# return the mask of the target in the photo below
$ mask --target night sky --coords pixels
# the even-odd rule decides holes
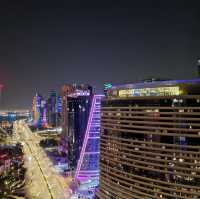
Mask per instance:
[[[184,78],[193,78],[196,74],[196,61],[200,54],[200,0],[186,0],[133,0],[129,1],[123,0],[119,1],[115,0],[111,1],[95,0],[91,1],[83,0],[62,0],[46,1],[42,0],[38,1],[24,0],[5,0],[0,2],[0,82],[6,85],[3,95],[3,102],[1,108],[30,108],[32,102],[32,98],[35,92],[47,94],[52,89],[60,90],[62,83],[88,83],[94,85],[100,92],[104,82],[121,83],[134,82],[148,77],[173,78],[183,79]]]

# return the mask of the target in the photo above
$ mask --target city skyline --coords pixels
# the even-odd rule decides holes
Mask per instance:
[[[198,36],[200,29],[198,25],[200,20],[198,11],[199,1],[170,1],[164,2],[143,0],[139,2],[125,1],[111,2],[113,1],[103,1],[99,2],[87,1],[66,2],[62,1],[56,2],[48,1],[48,3],[36,1],[32,2],[3,2],[0,9],[1,17],[0,23],[2,28],[0,35],[1,42],[0,77],[0,83],[5,85],[3,96],[4,99],[3,108],[30,108],[32,98],[36,91],[47,94],[52,89],[59,91],[62,84],[75,82],[80,83],[87,83],[95,86],[98,91],[102,91],[104,82],[119,83],[135,82],[151,76],[162,78],[183,79],[188,79],[196,77],[196,62],[199,55],[199,41]]]
[[[0,198],[43,199],[147,199],[155,198],[176,199],[195,199],[200,198],[200,43],[199,37],[200,33],[200,0],[170,0],[166,1],[156,0],[103,0],[99,1],[85,0],[32,1],[18,0],[1,1],[0,8],[0,166]]]

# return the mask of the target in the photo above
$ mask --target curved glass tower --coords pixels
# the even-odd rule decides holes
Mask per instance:
[[[79,159],[75,176],[75,178],[80,180],[84,178],[85,179],[98,178],[99,176],[99,154],[100,148],[99,150],[100,130],[100,117],[101,117],[100,113],[101,105],[101,101],[102,95],[94,95],[90,111],[87,127],[83,144],[81,151],[81,154]]]

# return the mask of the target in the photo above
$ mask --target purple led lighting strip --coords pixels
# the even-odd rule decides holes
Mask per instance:
[[[103,97],[103,95],[94,95],[92,102],[92,104],[90,112],[87,126],[85,135],[83,145],[81,151],[80,157],[78,161],[77,170],[76,168],[75,178],[77,179],[79,175],[81,168],[82,162],[83,164],[83,159],[84,157],[87,144],[89,138],[90,130],[92,124],[92,120],[95,109],[95,105],[100,104],[96,102],[97,99]],[[97,153],[99,152],[95,152],[93,153]],[[90,154],[89,152],[88,154]]]
[[[99,154],[101,152],[87,152],[87,154]]]
[[[89,173],[87,172],[91,173],[91,172],[95,173],[99,171],[100,170],[92,170],[94,171],[89,170],[80,171],[83,173]]]

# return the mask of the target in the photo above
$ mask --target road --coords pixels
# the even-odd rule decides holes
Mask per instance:
[[[66,199],[70,198],[71,193],[69,188],[69,184],[71,180],[69,177],[65,178],[56,171],[53,164],[39,144],[40,138],[36,133],[32,133],[27,124],[23,121],[18,121],[14,123],[14,135],[13,139],[17,140],[23,144],[24,153],[26,158],[27,176],[29,180],[27,188],[27,192],[28,198],[33,199],[31,198],[40,199]]]

